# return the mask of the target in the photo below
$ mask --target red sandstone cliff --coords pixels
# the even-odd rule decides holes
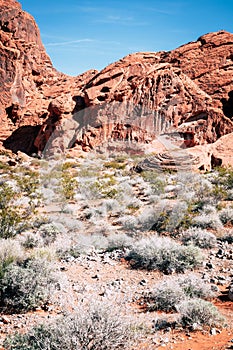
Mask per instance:
[[[224,31],[204,35],[195,42],[189,43],[171,52],[143,53],[132,54],[110,65],[100,72],[92,70],[77,77],[70,77],[56,71],[53,67],[41,42],[38,28],[33,18],[23,10],[17,1],[0,0],[0,48],[1,52],[0,81],[0,120],[1,124],[0,139],[4,145],[14,151],[21,150],[29,154],[33,152],[42,152],[49,139],[51,148],[58,147],[58,139],[63,132],[64,147],[74,147],[89,150],[109,141],[130,141],[134,143],[149,143],[159,134],[167,133],[172,134],[179,132],[179,144],[189,147],[215,142],[221,137],[233,131],[233,35]]]

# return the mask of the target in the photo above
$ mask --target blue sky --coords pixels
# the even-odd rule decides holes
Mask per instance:
[[[23,9],[33,15],[39,26],[43,43],[55,67],[62,72],[72,75],[77,75],[91,68],[100,69],[130,53],[141,51],[152,51],[171,50],[185,43],[196,40],[200,36],[206,33],[223,29],[233,33],[233,0],[180,0],[175,1],[169,0],[160,1],[154,0],[79,0],[20,0]]]

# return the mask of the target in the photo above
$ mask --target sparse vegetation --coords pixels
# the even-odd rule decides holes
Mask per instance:
[[[182,238],[182,242],[185,244],[192,244],[197,246],[201,248],[208,249],[212,248],[216,246],[217,242],[216,236],[212,233],[204,229],[198,228],[191,228],[184,232],[183,233]]]
[[[133,161],[126,157],[108,157],[95,155],[94,157],[79,159],[79,163],[67,162],[61,165],[53,159],[51,165],[42,160],[40,182],[36,173],[20,166],[16,171],[0,165],[2,182],[0,193],[0,307],[6,313],[22,313],[52,305],[53,294],[70,297],[69,290],[80,301],[90,296],[90,308],[82,307],[71,314],[66,313],[50,322],[36,326],[24,334],[20,332],[7,338],[4,345],[6,350],[28,350],[33,349],[48,350],[71,349],[94,350],[128,348],[133,336],[131,327],[118,309],[114,312],[117,302],[105,309],[105,302],[95,305],[94,299],[102,300],[105,295],[109,298],[125,295],[124,303],[132,298],[137,287],[132,291],[127,279],[115,278],[122,271],[135,275],[161,276],[161,273],[132,271],[129,267],[148,271],[155,270],[167,275],[157,281],[152,289],[142,289],[147,283],[147,277],[138,283],[139,292],[150,313],[148,319],[153,317],[155,310],[168,312],[172,319],[155,323],[155,330],[167,329],[182,325],[191,329],[198,327],[221,327],[224,323],[223,317],[217,315],[217,310],[210,302],[216,295],[217,286],[208,283],[213,276],[215,265],[214,260],[218,247],[221,254],[233,243],[232,226],[232,203],[228,203],[231,190],[231,172],[218,170],[207,174],[179,173],[157,173],[149,170],[138,174],[129,169]],[[67,268],[71,284],[64,293],[56,265],[58,265],[65,276]],[[103,281],[105,268],[114,271],[112,281]],[[71,269],[78,267],[78,275],[71,279]],[[39,217],[35,215],[35,209],[41,204]],[[135,306],[130,305],[126,313],[134,314],[130,308]],[[39,198],[40,186],[44,197]],[[222,258],[225,267],[228,260]],[[83,274],[87,276],[84,283]],[[195,273],[187,272],[196,269]],[[213,248],[213,253],[207,250]],[[134,276],[133,283],[137,281]]]
[[[220,314],[218,309],[211,303],[207,301],[199,299],[194,299],[190,300],[186,300],[179,305],[178,310],[181,314],[180,319],[181,322],[184,327],[190,327],[194,330],[200,326],[220,327],[224,325],[225,321],[224,317]]]
[[[70,174],[68,170],[62,172],[61,183],[62,194],[65,198],[66,200],[70,200],[74,199],[74,197],[78,184],[77,180],[73,178],[72,174]]]
[[[24,213],[21,213],[20,209],[15,205],[13,204],[13,200],[16,196],[17,194],[16,193],[11,186],[5,183],[3,183],[0,189],[0,237],[3,238],[10,238],[15,236],[20,230],[20,229],[24,223],[24,218],[22,217]]]
[[[174,271],[179,272],[183,272],[189,269],[193,269],[201,264],[203,257],[198,247],[193,246],[191,245],[187,246],[183,246],[168,238],[163,237],[153,236],[153,237],[140,240],[134,244],[127,256],[127,259],[131,261],[131,266],[135,268],[141,268],[149,270],[159,270],[166,273],[171,273]]]
[[[45,350],[54,349],[58,350],[71,349],[94,350],[101,350],[128,349],[134,338],[132,327],[123,317],[119,317],[119,310],[113,311],[112,307],[94,304],[88,308],[80,308],[75,314],[62,317],[46,325],[42,324],[33,328],[27,333],[23,335],[19,333],[7,338],[4,344],[5,350],[32,350],[36,349]]]
[[[5,269],[0,281],[0,293],[1,307],[9,312],[17,311],[20,312],[32,310],[48,302],[53,291],[59,286],[58,279],[58,275],[56,275],[53,267],[48,261],[40,259],[29,259],[18,264],[14,263],[9,264]]]
[[[182,289],[186,296],[186,297],[191,298],[198,298],[206,300],[210,300],[214,298],[216,294],[212,289],[210,284],[206,282],[201,278],[196,275],[192,273],[188,275],[183,277],[182,276],[178,278],[178,283],[179,285]]]
[[[165,281],[154,286],[153,291],[148,295],[149,303],[149,309],[150,311],[155,310],[159,310],[168,312],[172,311],[176,311],[176,308],[179,303],[185,298],[185,294],[184,292],[178,283],[174,279],[170,279],[172,280]]]
[[[207,300],[211,300],[215,295],[211,288],[211,286],[200,278],[193,274],[188,275],[183,277],[172,277],[156,284],[150,292],[145,298],[148,302],[149,306],[149,310],[159,310],[168,312],[173,311],[177,312],[177,309],[182,301],[187,300],[191,298],[197,298]]]
[[[228,225],[233,225],[233,208],[230,208],[228,207],[224,209],[219,213],[221,214],[219,214],[221,222],[225,225],[227,224]]]

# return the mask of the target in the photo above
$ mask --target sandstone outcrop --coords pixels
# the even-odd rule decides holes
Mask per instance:
[[[146,52],[131,54],[116,62],[111,64],[100,72],[91,70],[76,77],[70,77],[55,70],[41,42],[39,31],[34,19],[21,9],[20,3],[13,0],[0,0],[0,50],[1,56],[0,79],[1,86],[0,101],[1,124],[0,139],[5,147],[15,152],[19,150],[28,154],[37,153],[41,154],[45,148],[51,153],[68,148],[87,151],[99,147],[112,145],[116,142],[123,144],[122,150],[132,145],[143,149],[144,145],[153,144],[159,135],[163,135],[182,148],[199,149],[203,145],[214,144],[225,135],[230,134],[233,130],[233,34],[223,31],[204,35],[195,42],[189,43],[169,52]],[[219,148],[210,152],[215,159],[221,152]],[[161,162],[163,158],[169,163],[169,155],[157,155]]]
[[[96,71],[89,71],[78,77],[70,77],[56,71],[41,42],[39,30],[32,16],[22,10],[21,6],[17,1],[11,0],[0,0],[0,53],[1,57],[0,68],[0,121],[1,125],[0,136],[0,141],[4,142],[4,145],[14,151],[21,150],[29,154],[35,151],[34,140],[39,131],[38,126],[43,124],[49,114],[48,108],[52,100],[62,95],[67,94],[69,99],[79,93],[80,88]],[[24,144],[24,136],[28,139],[27,145]]]

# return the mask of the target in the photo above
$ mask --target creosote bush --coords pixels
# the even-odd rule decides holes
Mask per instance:
[[[88,308],[83,307],[74,314],[61,317],[54,321],[47,324],[42,324],[33,328],[27,334],[17,334],[7,337],[4,344],[5,350],[62,350],[66,349],[91,350],[102,350],[129,349],[134,337],[131,325],[126,319],[107,305],[98,305],[94,304]]]
[[[0,300],[2,308],[9,312],[21,312],[35,309],[35,308],[43,305],[49,301],[53,291],[59,287],[59,275],[55,271],[54,267],[46,260],[42,259],[34,259],[30,260],[26,260],[19,264],[13,263],[8,265],[4,271],[4,273],[1,277],[0,284]]]
[[[126,257],[131,262],[131,266],[135,268],[141,268],[149,270],[159,270],[166,273],[179,272],[184,272],[185,270],[192,269],[200,265],[203,259],[201,252],[199,248],[191,245],[185,246],[180,245],[170,238],[164,237],[153,236],[153,237],[142,239],[134,244],[130,251]]]
[[[15,236],[19,230],[20,224],[22,221],[19,209],[15,206],[13,204],[13,199],[16,195],[16,194],[13,189],[9,185],[5,183],[1,185],[0,192],[0,237],[3,238],[10,238]]]
[[[74,199],[75,193],[78,186],[78,184],[77,180],[73,178],[72,174],[67,171],[63,171],[61,177],[61,190],[62,194],[66,200],[70,200]]]

